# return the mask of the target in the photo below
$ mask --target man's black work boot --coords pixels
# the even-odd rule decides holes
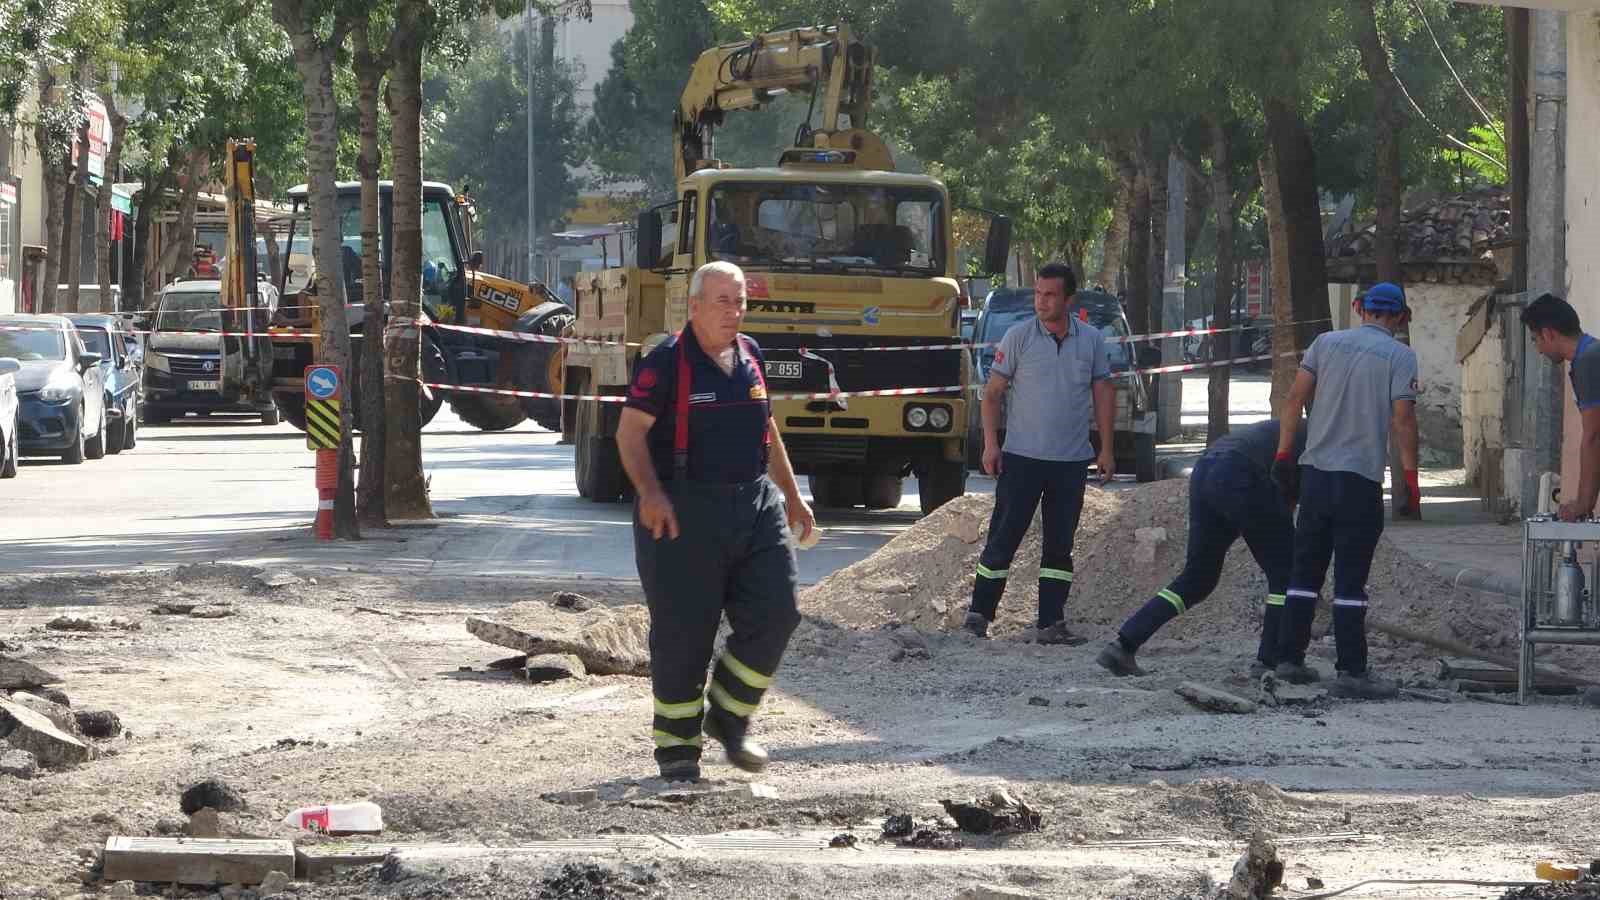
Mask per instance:
[[[1378,677],[1369,672],[1356,675],[1340,672],[1327,689],[1330,697],[1346,699],[1379,700],[1393,699],[1398,696],[1398,686],[1392,682]]]
[[[698,759],[680,759],[659,762],[660,775],[663,780],[669,782],[697,782],[702,778]]]
[[[1095,662],[1116,676],[1141,676],[1147,673],[1136,663],[1135,654],[1124,647],[1119,640],[1112,640],[1098,655]]]
[[[769,754],[760,744],[746,737],[748,726],[747,722],[713,707],[707,712],[704,722],[705,734],[723,745],[729,762],[739,769],[753,773],[759,773],[765,769],[769,761]]]
[[[962,625],[962,631],[979,638],[986,638],[990,620],[979,612],[969,611]]]
[[[1049,625],[1036,628],[1034,632],[1035,642],[1039,644],[1073,646],[1077,646],[1087,642],[1087,638],[1070,631],[1063,620]]]
[[[1322,676],[1317,670],[1303,663],[1282,662],[1277,665],[1275,672],[1276,677],[1288,683],[1300,685],[1310,684],[1320,681]]]

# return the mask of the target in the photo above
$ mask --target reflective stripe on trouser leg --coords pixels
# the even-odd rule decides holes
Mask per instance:
[[[748,719],[756,710],[766,691],[772,685],[773,677],[757,671],[741,662],[730,653],[724,652],[715,667],[709,692],[710,702],[721,710],[732,714],[742,719]]]
[[[1337,598],[1332,603],[1332,617],[1337,649],[1336,668],[1341,672],[1352,675],[1360,675],[1368,670],[1368,649],[1365,626],[1368,604],[1367,599]]]
[[[1177,616],[1185,608],[1181,597],[1170,589],[1163,589],[1148,601],[1126,621],[1119,630],[1118,638],[1123,647],[1131,652],[1135,652],[1158,630],[1169,621]]]
[[[1279,631],[1280,644],[1277,661],[1304,665],[1305,655],[1311,639],[1311,634],[1318,598],[1314,592],[1291,589],[1286,594]]]
[[[1039,598],[1037,624],[1041,628],[1053,625],[1063,620],[1065,606],[1073,581],[1070,559],[1065,565],[1042,565],[1039,572],[1038,593]]]
[[[1044,468],[1043,486],[1040,500],[1041,520],[1041,565],[1039,585],[1037,624],[1042,628],[1061,622],[1072,583],[1074,538],[1081,516],[1085,485],[1087,480],[1087,462],[1048,462],[1038,464]]]

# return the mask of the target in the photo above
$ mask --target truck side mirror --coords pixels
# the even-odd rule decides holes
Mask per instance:
[[[1137,361],[1140,368],[1149,368],[1158,366],[1161,362],[1162,356],[1160,347],[1146,345],[1138,347],[1137,354]]]
[[[655,210],[648,210],[639,214],[637,221],[637,266],[641,269],[654,269],[658,266],[662,251],[662,229],[660,217]]]
[[[468,262],[468,267],[475,272],[481,269],[484,263],[484,254],[482,250],[475,250],[471,255]]]
[[[1012,223],[1008,216],[994,215],[991,220],[986,242],[984,256],[984,269],[987,275],[1000,275],[1006,273],[1010,250]]]

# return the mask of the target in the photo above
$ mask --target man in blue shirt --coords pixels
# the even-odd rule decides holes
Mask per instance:
[[[747,306],[743,271],[728,262],[703,265],[691,278],[688,302],[690,321],[682,331],[639,360],[618,428],[617,448],[637,496],[634,532],[637,565],[651,615],[650,649],[654,703],[653,737],[662,778],[698,781],[703,733],[721,742],[735,767],[760,772],[767,764],[767,752],[747,736],[753,714],[772,683],[791,634],[799,622],[792,527],[803,540],[815,525],[811,510],[802,498],[767,399],[760,347],[738,330]],[[723,614],[733,628],[707,686],[707,670]]]
[[[1362,325],[1319,335],[1305,354],[1285,405],[1273,476],[1289,506],[1298,503],[1293,567],[1286,599],[1277,676],[1298,684],[1320,679],[1319,673],[1304,664],[1317,602],[1331,560],[1334,570],[1333,626],[1336,640],[1338,677],[1328,690],[1332,696],[1356,699],[1385,699],[1397,695],[1397,686],[1372,676],[1368,669],[1365,623],[1369,600],[1365,586],[1384,523],[1382,488],[1392,431],[1398,443],[1407,483],[1393,489],[1407,491],[1406,510],[1415,511],[1420,503],[1417,470],[1418,437],[1415,410],[1418,370],[1415,352],[1392,336],[1409,315],[1402,288],[1386,281],[1371,288],[1357,302]],[[1310,403],[1305,450],[1297,461],[1292,457],[1296,431],[1289,426]]]
[[[1562,491],[1566,499],[1559,507],[1558,516],[1564,521],[1575,521],[1592,515],[1600,492],[1600,342],[1582,331],[1578,314],[1566,300],[1546,292],[1523,309],[1520,320],[1534,340],[1536,350],[1553,363],[1569,363],[1569,376],[1581,418],[1582,430],[1579,466],[1579,483],[1572,492]]]
[[[1073,577],[1072,548],[1082,509],[1088,465],[1097,458],[1089,438],[1091,410],[1102,437],[1097,463],[1101,479],[1108,482],[1114,473],[1112,436],[1115,399],[1104,336],[1094,327],[1067,314],[1076,291],[1076,276],[1067,264],[1051,263],[1038,270],[1034,292],[1035,317],[1013,326],[1000,341],[982,398],[983,469],[998,479],[988,537],[978,565],[972,601],[962,629],[985,638],[1006,586],[1010,563],[1041,504],[1043,528],[1035,639],[1038,643],[1076,645],[1087,640],[1066,628],[1063,612]],[[1003,448],[998,425],[1007,390],[1011,393]]]

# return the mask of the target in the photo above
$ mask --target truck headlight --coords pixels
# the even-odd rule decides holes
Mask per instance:
[[[81,390],[81,382],[74,376],[66,372],[59,372],[50,378],[41,390],[39,396],[42,401],[55,403],[66,402]]]
[[[170,374],[170,363],[168,359],[160,353],[147,350],[144,361],[147,368],[158,371],[164,372]]]
[[[924,407],[913,407],[907,411],[906,416],[907,423],[914,429],[920,429],[927,426],[929,419],[929,413]]]
[[[949,411],[945,406],[934,407],[929,413],[927,417],[929,422],[935,430],[943,431],[949,427],[951,420],[951,415]]]

